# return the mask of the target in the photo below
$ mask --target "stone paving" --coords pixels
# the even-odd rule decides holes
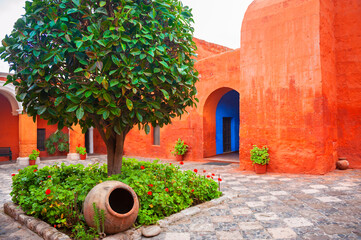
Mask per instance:
[[[185,162],[181,169],[198,169],[198,172],[214,173],[222,178],[221,189],[226,196],[232,196],[230,200],[213,207],[205,209],[189,218],[183,219],[170,224],[160,235],[152,238],[141,238],[145,239],[168,240],[229,239],[308,239],[312,240],[335,239],[361,239],[361,170],[336,171],[322,176],[308,175],[274,174],[256,175],[251,172],[245,172],[237,171],[237,164],[230,164],[225,166],[213,165],[205,165],[205,162]],[[0,210],[0,239],[41,239],[30,231],[15,222]],[[10,200],[11,182],[11,174],[16,172],[18,168],[15,164],[0,165],[0,207],[5,202]],[[105,162],[105,157],[93,157],[89,160],[79,162],[86,164],[96,162]],[[41,161],[40,167],[58,162],[75,163],[74,161],[62,160]]]

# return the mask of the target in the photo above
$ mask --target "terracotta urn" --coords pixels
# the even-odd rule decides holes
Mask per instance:
[[[29,165],[35,165],[36,161],[37,160],[30,160],[29,158]]]
[[[175,155],[176,161],[183,161],[183,155]]]
[[[84,217],[87,224],[91,227],[96,228],[96,225],[94,221],[94,209],[93,204],[94,202],[98,211],[104,210],[105,215],[104,228],[104,232],[107,234],[115,234],[126,230],[132,226],[137,217],[139,209],[139,202],[136,194],[132,188],[122,182],[116,181],[106,181],[97,185],[90,191],[85,199],[83,207]]]
[[[344,170],[346,170],[349,166],[349,162],[348,162],[346,157],[339,157],[338,162],[337,160],[336,165],[337,169]]]
[[[254,167],[256,174],[265,174],[267,169],[267,164],[263,165],[255,163],[254,166]]]
[[[86,160],[86,158],[87,154],[79,154],[80,156],[80,160]]]

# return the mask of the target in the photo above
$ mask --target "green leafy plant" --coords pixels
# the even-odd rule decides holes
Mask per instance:
[[[262,148],[258,148],[255,144],[250,152],[251,156],[250,158],[253,164],[257,164],[264,165],[268,164],[270,159],[269,160],[269,155],[267,146],[263,146]]]
[[[82,155],[84,155],[88,152],[86,152],[86,148],[85,147],[81,147],[79,144],[77,148],[76,146],[76,152]]]
[[[94,214],[93,218],[96,226],[97,232],[99,234],[100,238],[103,238],[107,235],[103,232],[105,231],[104,225],[105,221],[105,212],[102,208],[102,210],[100,210],[96,207],[96,203],[93,202],[93,206]]]
[[[107,148],[108,156],[108,175],[121,173],[124,141],[127,134],[136,125],[149,133],[151,126],[163,126],[171,123],[173,119],[185,113],[188,107],[195,107],[197,101],[195,84],[198,80],[198,73],[194,67],[196,46],[193,40],[192,14],[190,8],[184,5],[178,0],[155,0],[151,1],[141,0],[94,1],[86,0],[34,0],[25,2],[25,12],[23,17],[18,19],[11,34],[5,37],[0,48],[1,58],[10,64],[10,71],[15,75],[8,75],[7,84],[12,83],[17,89],[17,98],[23,105],[24,111],[35,119],[38,115],[50,124],[58,124],[59,129],[79,124],[85,133],[88,128],[93,126],[98,130]]]
[[[174,151],[170,152],[174,155],[184,155],[188,150],[188,145],[184,143],[184,141],[179,138],[178,139],[174,147]]]
[[[69,136],[61,131],[56,131],[56,132],[50,135],[49,137],[45,142],[45,147],[48,154],[54,154],[57,150],[60,152],[69,152]]]
[[[100,238],[100,236],[99,236],[94,228],[88,228],[84,222],[78,222],[74,227],[72,230],[72,237],[76,240],[92,240]]]
[[[42,219],[52,225],[72,231],[74,236],[89,236],[94,233],[98,236],[102,234],[104,218],[102,213],[98,211],[99,228],[91,230],[85,227],[84,215],[77,209],[81,209],[87,193],[98,183],[109,180],[121,181],[134,189],[140,201],[140,207],[136,225],[147,225],[156,223],[160,219],[194,205],[219,197],[222,193],[217,190],[218,186],[216,181],[199,175],[193,171],[181,171],[178,166],[167,164],[159,164],[156,160],[152,162],[143,162],[132,159],[124,159],[124,170],[122,174],[118,174],[108,177],[106,165],[100,166],[96,164],[85,167],[81,164],[65,166],[65,164],[49,166],[39,169],[35,166],[30,166],[19,171],[19,173],[12,177],[13,182],[11,195],[13,201],[21,206],[26,213]]]
[[[38,156],[39,158],[40,152],[39,150],[32,150],[32,152],[29,156],[29,160],[36,160],[37,158]]]

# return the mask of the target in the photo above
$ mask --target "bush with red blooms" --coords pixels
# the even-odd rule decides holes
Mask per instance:
[[[123,173],[119,175],[107,176],[107,166],[91,165],[85,168],[82,164],[65,166],[65,164],[60,165],[48,166],[41,168],[37,166],[31,166],[19,171],[19,173],[12,177],[13,181],[13,190],[11,194],[13,201],[21,206],[26,212],[47,222],[51,225],[56,225],[59,229],[66,228],[71,231],[80,226],[77,222],[82,222],[82,216],[79,221],[71,217],[75,214],[82,215],[71,210],[71,205],[77,205],[78,209],[82,209],[83,203],[88,192],[97,184],[103,181],[112,180],[120,181],[132,187],[138,196],[140,203],[140,208],[137,220],[136,225],[146,225],[153,224],[165,217],[194,205],[219,197],[222,193],[217,190],[218,186],[217,182],[198,174],[193,170],[182,171],[176,164],[159,164],[158,161],[150,162],[141,162],[134,159],[123,159]]]

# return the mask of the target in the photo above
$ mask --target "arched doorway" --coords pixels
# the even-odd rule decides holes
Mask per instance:
[[[216,153],[219,154],[238,151],[239,149],[239,94],[236,90],[232,90],[223,95],[223,96],[218,103],[216,111]]]
[[[12,94],[8,86],[7,88],[3,87],[2,80],[0,83],[0,147],[10,147],[12,154],[12,160],[16,160],[19,156],[19,118],[18,113],[19,109],[18,107],[18,103],[15,98],[15,95]],[[9,161],[9,157],[0,157],[0,162]]]
[[[218,154],[222,154],[226,152],[238,151],[239,147],[239,93],[233,89],[228,87],[224,87],[216,90],[210,94],[205,102],[203,110],[203,158],[212,157]],[[225,150],[224,142],[227,145]]]

